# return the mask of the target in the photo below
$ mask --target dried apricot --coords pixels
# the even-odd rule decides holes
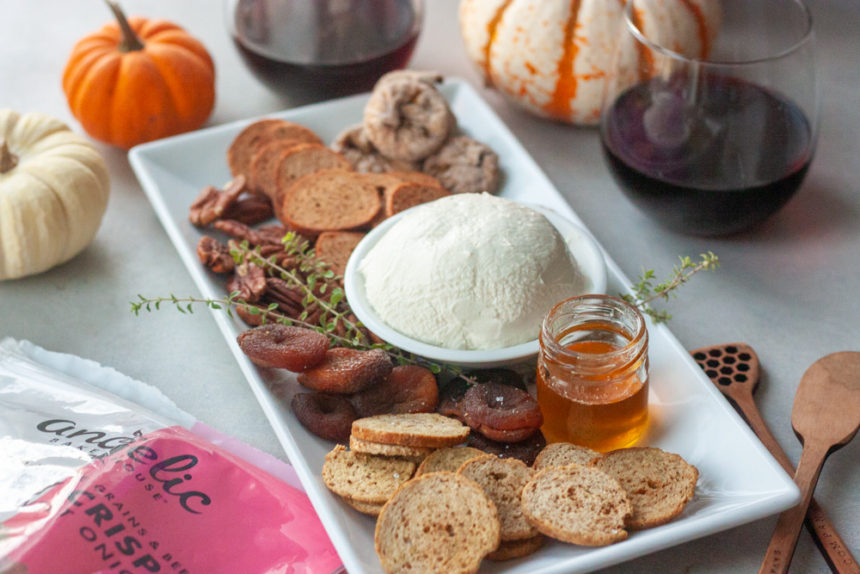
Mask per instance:
[[[504,384],[491,382],[471,386],[462,399],[460,406],[464,422],[473,429],[494,440],[506,442],[518,442],[530,436],[543,424],[543,417],[537,402],[531,395],[520,389]]]
[[[301,393],[294,395],[291,401],[291,407],[296,417],[302,425],[314,434],[324,439],[344,444],[348,443],[353,421],[358,418],[355,409],[344,396],[315,392],[310,393]]]
[[[298,377],[298,382],[304,386],[311,389],[325,392],[350,394],[362,391],[385,380],[390,374],[393,368],[392,363],[387,353],[381,349],[365,350],[359,350],[346,348],[335,348],[327,350],[323,361],[315,367],[302,373]]]
[[[239,346],[252,362],[261,366],[282,368],[295,372],[303,372],[324,362],[329,345],[328,337],[311,329],[277,323],[272,323],[250,329],[240,334],[237,338]]]
[[[429,369],[415,365],[401,365],[393,368],[388,378],[383,382],[364,391],[354,394],[350,399],[360,417],[366,417],[383,414],[423,413],[435,411],[438,403],[438,388],[435,376]]]

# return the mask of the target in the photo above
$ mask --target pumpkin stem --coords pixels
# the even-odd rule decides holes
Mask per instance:
[[[18,157],[9,150],[7,143],[5,139],[0,139],[0,174],[6,173],[15,167],[18,162]]]
[[[118,48],[120,52],[124,52],[138,51],[144,49],[144,44],[132,29],[125,15],[119,5],[114,0],[105,0],[108,6],[113,13],[119,25],[122,34],[122,38]]]

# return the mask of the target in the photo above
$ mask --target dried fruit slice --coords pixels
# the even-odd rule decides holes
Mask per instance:
[[[363,119],[364,133],[377,149],[386,157],[400,160],[413,161],[424,159],[441,147],[455,126],[455,120],[444,96],[432,84],[403,76],[378,83],[365,107]]]
[[[498,190],[500,178],[499,160],[497,154],[488,146],[467,136],[456,136],[447,141],[438,151],[424,160],[422,170],[438,179],[444,188],[453,193],[479,193],[483,192],[494,193]]]
[[[303,372],[322,363],[327,354],[329,343],[327,336],[310,329],[273,323],[250,329],[240,334],[237,338],[239,346],[249,359],[260,366],[282,368],[295,372]]]
[[[339,134],[332,143],[331,148],[342,155],[348,161],[357,172],[368,173],[381,173],[404,170],[415,170],[419,167],[416,163],[387,158],[380,153],[367,138],[363,130],[363,126],[359,124],[348,128]]]
[[[359,392],[383,381],[390,375],[393,367],[391,360],[385,351],[379,349],[367,350],[360,350],[345,348],[333,348],[326,352],[323,361],[313,368],[301,373],[297,378],[299,383],[307,388],[324,392],[349,394]]]
[[[393,368],[387,380],[365,391],[356,394],[351,397],[351,401],[360,417],[367,417],[382,414],[417,413],[427,413],[435,411],[438,403],[438,388],[435,376],[428,369],[414,365],[400,365]]]
[[[467,391],[460,405],[463,419],[469,426],[492,440],[503,442],[518,442],[524,440],[536,432],[543,423],[543,418],[537,401],[528,393],[512,386],[494,382],[474,385]]]
[[[358,418],[354,408],[344,396],[317,392],[296,394],[290,402],[291,408],[299,422],[312,433],[321,438],[344,444],[349,442],[350,432],[352,423]]]

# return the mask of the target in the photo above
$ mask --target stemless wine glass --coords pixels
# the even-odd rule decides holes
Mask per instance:
[[[721,0],[722,22],[712,42],[704,35],[701,11],[692,10],[693,21],[700,19],[698,33],[707,57],[688,58],[677,51],[677,44],[663,45],[657,35],[660,27],[646,21],[641,5],[650,0],[630,0],[627,4],[603,101],[601,120],[601,142],[611,173],[627,197],[641,210],[669,229],[696,235],[724,235],[747,229],[771,216],[789,200],[803,181],[814,153],[818,129],[818,99],[811,14],[801,0]],[[677,10],[689,9],[697,3],[678,1]]]
[[[383,73],[403,67],[408,63],[417,42],[423,22],[423,4],[421,0],[224,0],[228,28],[241,56],[255,75],[269,87],[282,92],[311,94],[319,98],[331,97],[369,90]]]

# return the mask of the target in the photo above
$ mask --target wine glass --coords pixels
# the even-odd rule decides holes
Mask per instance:
[[[386,72],[404,67],[408,63],[417,42],[423,22],[423,4],[421,0],[224,0],[228,29],[241,56],[254,75],[275,91],[312,95],[316,100],[370,90],[380,76]]]
[[[704,58],[690,58],[654,39],[637,6],[646,0],[628,1],[603,99],[601,118],[601,141],[609,170],[626,196],[641,210],[667,228],[684,233],[707,236],[725,235],[747,229],[773,215],[791,198],[803,181],[814,154],[818,131],[818,91],[814,58],[814,37],[810,12],[801,0],[721,0],[722,23]]]

